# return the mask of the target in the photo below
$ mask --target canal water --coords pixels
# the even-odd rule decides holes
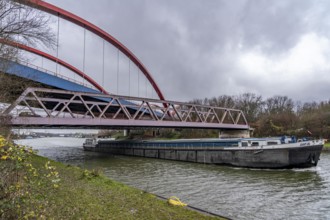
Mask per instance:
[[[38,151],[38,154],[54,160],[88,169],[101,169],[106,176],[131,186],[165,197],[176,196],[188,204],[225,216],[236,219],[330,219],[330,153],[321,153],[321,159],[317,167],[305,169],[271,170],[252,169],[190,163],[134,157],[105,155],[99,153],[83,151],[82,146],[84,139],[74,138],[41,138],[35,139],[18,140],[18,143],[31,146]]]

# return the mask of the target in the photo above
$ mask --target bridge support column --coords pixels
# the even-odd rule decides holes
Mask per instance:
[[[130,129],[125,129],[124,132],[124,136],[126,136],[124,137],[129,136],[130,132]]]
[[[160,130],[158,127],[157,129],[152,131],[152,136],[155,137],[159,136],[160,134]]]

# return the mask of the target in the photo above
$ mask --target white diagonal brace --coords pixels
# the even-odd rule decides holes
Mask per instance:
[[[167,105],[167,106],[164,112],[163,113],[162,117],[160,118],[161,122],[165,117],[168,112],[169,112],[170,106],[171,105]]]
[[[133,119],[137,119],[136,118],[140,112],[143,107],[144,103],[144,101],[142,101],[141,104],[138,109],[133,116]]]
[[[207,122],[207,120],[212,110],[212,108],[209,108],[209,109],[205,117],[205,122]]]
[[[236,118],[235,123],[236,125],[238,123],[241,115],[241,112],[239,112]]]
[[[32,91],[31,93],[35,98],[36,100],[41,106],[48,116],[49,117],[51,117],[51,115],[49,111],[38,97],[35,92],[36,91]]]
[[[232,123],[235,123],[235,121],[231,113],[231,111],[228,111],[230,117],[232,121]]]
[[[79,97],[80,101],[81,99],[81,102],[85,107],[90,114],[91,114],[92,118],[96,118],[92,111],[91,111],[89,107],[85,101],[82,97],[82,95],[77,95],[77,97]]]
[[[25,98],[32,90],[31,88],[27,88],[12,104],[1,114],[6,115],[8,115],[18,104],[22,102]]]
[[[157,116],[150,105],[150,104],[148,101],[147,104],[150,114],[154,120],[158,121],[159,120]]]
[[[221,124],[221,122],[216,112],[215,111],[214,107],[213,109],[213,113],[219,124],[220,122]]]
[[[124,113],[128,119],[131,119],[131,116],[129,112],[125,106],[121,104],[123,103],[120,102],[120,99],[116,99],[117,102]]]
[[[220,124],[221,123],[223,123],[227,114],[227,110],[225,110],[222,116]]]
[[[66,102],[64,102],[64,105],[60,111],[59,110],[55,116],[55,117],[59,116],[62,112],[63,113],[66,108],[70,113],[73,118],[75,118],[74,116],[68,107],[68,105],[78,96],[74,95],[70,98],[70,100]]]
[[[31,106],[30,106],[26,100],[23,100],[23,101],[28,108],[32,113],[32,114],[37,116],[36,112],[35,112]]]
[[[194,108],[195,112],[198,117],[201,123],[202,122],[203,122],[202,118],[201,117],[199,111],[198,111],[196,106],[194,106]],[[197,122],[198,122],[197,118],[196,121]]]
[[[114,100],[115,99],[111,99],[111,100],[106,106],[101,113],[98,118],[101,118],[103,115],[106,119],[105,113],[112,104],[112,103]]]
[[[181,116],[177,110],[174,104],[172,103],[170,104],[178,117],[180,121],[184,121],[183,120]]]
[[[189,117],[190,121],[192,121],[192,120],[190,116],[191,113],[193,109],[193,106],[191,106],[188,111],[187,116],[184,121],[185,123]]]

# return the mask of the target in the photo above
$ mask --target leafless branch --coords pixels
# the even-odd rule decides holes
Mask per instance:
[[[24,44],[32,46],[36,46],[38,44],[48,47],[54,47],[56,42],[54,33],[50,30],[49,23],[50,17],[46,14],[34,8],[27,6],[27,4],[21,4],[23,0],[0,0],[0,38],[6,40],[15,41]],[[7,59],[11,59],[18,56],[17,50],[9,46],[0,43],[0,56]]]

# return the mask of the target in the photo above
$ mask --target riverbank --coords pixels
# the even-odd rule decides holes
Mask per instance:
[[[323,148],[322,151],[329,152],[330,152],[330,143],[328,142],[326,143],[325,143]]]
[[[11,189],[16,191],[12,192],[12,196],[16,196],[14,200],[12,199],[7,203],[3,202],[6,200],[0,200],[1,215],[2,217],[9,214],[13,217],[21,217],[47,219],[154,219],[221,219],[213,217],[206,216],[194,211],[179,207],[172,206],[150,194],[141,191],[112,180],[102,175],[100,171],[96,170],[88,171],[72,166],[53,161],[37,155],[31,155],[29,165],[23,167],[33,167],[26,169],[25,168],[17,173],[22,181],[17,181]],[[2,168],[13,163],[4,156],[0,163]],[[23,174],[27,171],[27,175]]]
[[[85,139],[56,137],[50,138],[27,139],[16,142],[24,145],[33,146],[33,149],[37,150],[39,155],[56,161],[90,170],[101,170],[104,175],[111,179],[139,189],[157,194],[168,198],[173,195],[178,196],[182,201],[205,210],[235,219],[247,220],[252,219],[304,219],[308,216],[312,216],[316,219],[326,219],[330,214],[329,204],[330,200],[330,169],[330,153],[325,152],[321,154],[321,159],[316,167],[304,169],[290,169],[272,170],[236,168],[225,166],[209,165],[136,157],[116,156],[84,151],[81,146]]]

